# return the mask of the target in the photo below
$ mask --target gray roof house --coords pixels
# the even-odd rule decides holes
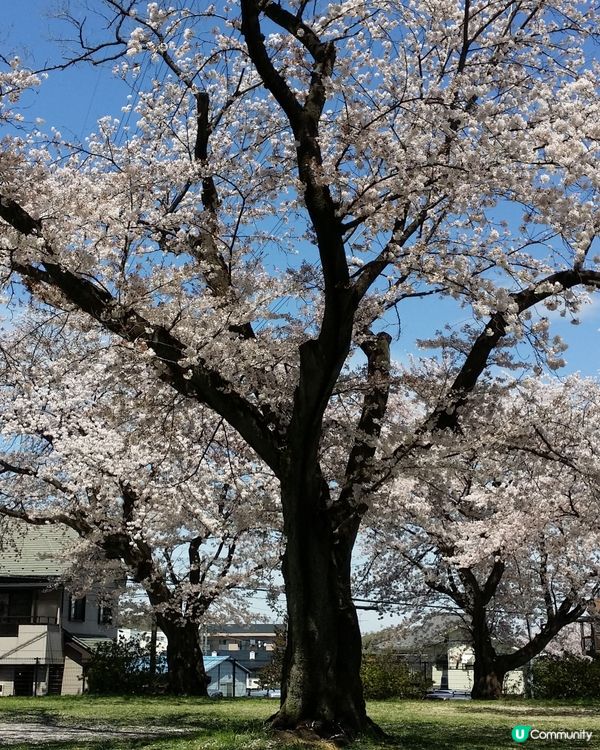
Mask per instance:
[[[220,695],[224,697],[245,697],[247,694],[247,682],[250,671],[244,665],[239,663],[236,659],[230,656],[208,656],[204,658],[204,665],[207,676],[211,679],[207,688],[210,696]]]
[[[73,530],[58,524],[34,526],[18,521],[4,519],[0,525],[0,695],[78,694],[84,690],[84,668],[96,643],[116,637],[110,610],[102,604],[95,592],[78,598],[69,594],[60,580],[69,563],[61,552],[73,545],[77,537]]]

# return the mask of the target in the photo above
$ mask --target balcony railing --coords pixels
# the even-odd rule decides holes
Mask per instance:
[[[57,617],[42,616],[0,615],[0,637],[14,637],[18,636],[18,630],[20,625],[53,625],[57,624]]]

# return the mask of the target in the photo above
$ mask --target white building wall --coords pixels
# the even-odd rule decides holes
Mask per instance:
[[[68,656],[65,656],[64,669],[61,692],[62,695],[78,695],[82,693],[84,688],[83,673],[82,666],[78,664]]]
[[[13,664],[16,659],[23,659],[24,663],[32,662],[37,658],[43,661],[46,656],[47,646],[48,626],[44,625],[34,625],[25,624],[19,625],[17,637],[0,637],[0,664],[3,658],[10,659]]]
[[[0,695],[3,697],[12,696],[13,694],[14,686],[13,682],[14,672],[11,667],[4,666],[0,666]]]
[[[434,666],[432,670],[433,689],[440,688],[442,683],[442,677],[447,674],[447,689],[452,690],[467,691],[471,691],[473,687],[473,669],[455,669],[441,670]],[[515,670],[506,674],[504,684],[504,692],[513,695],[523,695],[525,686],[524,676],[522,670]]]
[[[432,671],[433,689],[440,688],[442,684],[442,680],[443,676],[447,676],[447,689],[451,690],[470,691],[473,686],[473,669],[451,669],[443,670],[433,666]]]
[[[98,623],[98,599],[99,589],[95,588],[86,594],[85,613],[85,620],[70,620],[70,598],[69,593],[65,591],[63,598],[60,616],[62,626],[74,635],[89,636],[95,636],[100,635],[116,639],[117,629],[114,625],[103,625]]]

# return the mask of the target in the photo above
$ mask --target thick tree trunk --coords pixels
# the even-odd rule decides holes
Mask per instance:
[[[138,539],[134,545],[128,536],[122,533],[118,533],[106,538],[103,543],[105,553],[109,559],[123,559],[134,573],[134,580],[143,586],[156,615],[156,622],[167,638],[167,658],[169,681],[169,691],[174,694],[207,696],[208,679],[205,672],[198,625],[191,621],[184,621],[178,612],[168,609],[173,596],[161,572],[155,568],[151,549],[146,542]],[[123,516],[125,521],[129,521],[137,497],[128,486],[123,485]]]
[[[471,694],[472,699],[495,700],[502,696],[503,683],[506,670],[502,666],[501,660],[496,653],[486,619],[486,610],[484,606],[474,612],[472,619],[472,629],[475,660],[474,665],[474,683]]]
[[[496,699],[501,698],[504,678],[509,671],[521,668],[541,652],[563,627],[577,620],[584,610],[583,606],[566,597],[558,608],[548,615],[548,620],[537,634],[523,646],[515,651],[508,653],[497,654],[493,645],[486,617],[487,600],[476,602],[472,614],[472,630],[475,659],[474,668],[474,684],[471,695],[475,699]]]
[[[355,608],[351,598],[349,557],[353,541],[333,532],[327,508],[328,491],[323,481],[303,481],[303,486],[282,487],[283,502],[289,514],[286,520],[287,545],[283,565],[288,611],[288,637],[283,669],[281,709],[272,719],[273,727],[293,729],[307,727],[323,737],[353,736],[372,726],[367,717],[360,676],[361,654],[361,637]]]
[[[474,685],[471,694],[472,699],[487,700],[494,700],[499,699],[502,695],[503,683],[505,674],[496,662],[490,661],[480,662],[478,666],[477,659],[475,663]]]
[[[167,639],[167,657],[169,684],[169,692],[178,695],[208,696],[207,687],[209,683],[204,667],[203,656],[200,644],[199,628],[195,623],[174,621],[164,615],[159,614],[157,617],[158,625],[164,633]]]

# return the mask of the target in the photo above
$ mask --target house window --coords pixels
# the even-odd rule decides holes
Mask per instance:
[[[85,617],[86,597],[76,598],[69,596],[69,621],[84,621]]]
[[[98,609],[98,625],[112,625],[113,620],[112,617],[112,608],[104,604],[99,604]]]
[[[0,591],[0,636],[16,636],[18,633],[18,626],[21,624],[27,624],[32,622],[32,592],[27,590],[13,590],[11,591]]]

